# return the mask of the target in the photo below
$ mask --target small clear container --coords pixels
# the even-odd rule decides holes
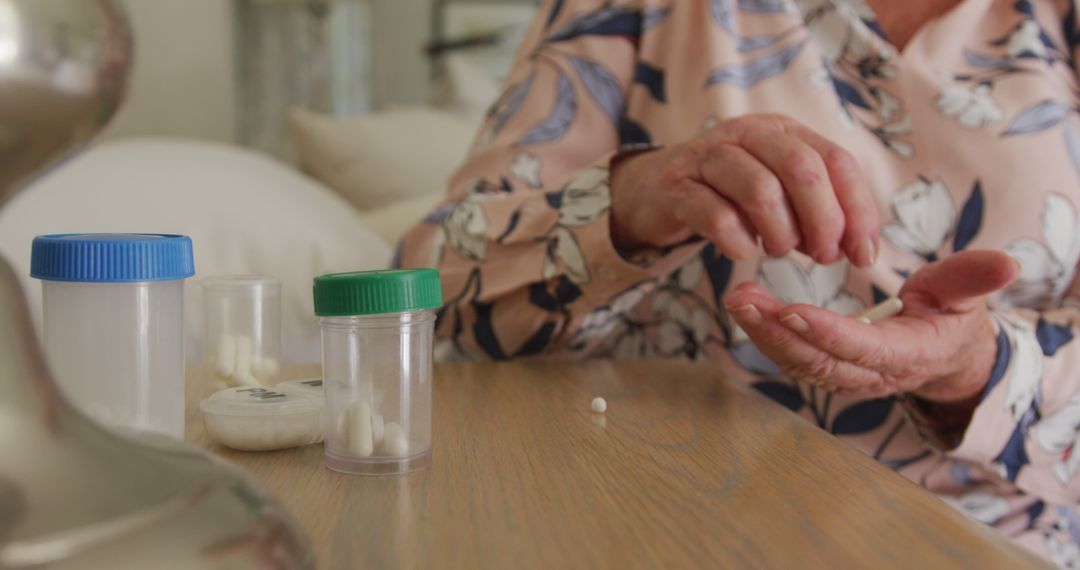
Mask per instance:
[[[270,386],[277,380],[280,369],[281,335],[281,283],[274,277],[251,275],[210,277],[203,281],[204,317],[204,363],[209,377],[215,379],[218,386]]]
[[[234,449],[245,451],[261,451],[276,450],[312,444],[322,441],[324,432],[323,413],[324,404],[321,395],[257,387],[235,387],[218,391],[200,403],[207,431],[215,441]]]
[[[49,364],[65,396],[82,412],[105,425],[123,430],[157,433],[179,438],[184,437],[184,353],[183,316],[184,280],[194,273],[192,243],[187,236],[156,234],[56,234],[36,237],[32,245],[31,276],[42,280],[43,299],[44,345]]]
[[[427,466],[431,460],[431,400],[433,345],[435,310],[441,306],[441,284],[437,272],[432,268],[323,275],[314,280],[315,313],[321,317],[326,424],[325,453],[327,467],[340,473],[365,475],[400,474]]]

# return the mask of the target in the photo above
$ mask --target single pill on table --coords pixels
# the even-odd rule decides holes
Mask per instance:
[[[903,309],[903,303],[899,298],[891,297],[860,314],[857,318],[861,323],[870,324],[899,314]]]
[[[601,414],[605,412],[607,407],[607,404],[605,399],[601,397],[595,397],[591,402],[591,410],[596,413]]]

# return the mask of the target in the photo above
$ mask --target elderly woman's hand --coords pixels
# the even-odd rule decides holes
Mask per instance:
[[[745,259],[755,252],[759,236],[768,255],[781,257],[796,248],[820,263],[831,263],[844,254],[857,266],[870,266],[877,252],[878,218],[876,207],[855,159],[847,151],[792,119],[779,115],[752,114],[724,121],[688,142],[627,157],[613,163],[611,178],[612,206],[611,222],[614,244],[622,250],[675,245],[697,234],[714,243],[728,258]]]
[[[989,378],[996,351],[994,326],[983,296],[1008,285],[1019,273],[1019,264],[1006,254],[997,251],[967,251],[923,267],[906,282],[899,295],[905,306],[901,315],[871,325],[809,305],[784,306],[759,285],[744,282],[724,300],[732,316],[763,353],[779,365],[789,376],[835,392],[871,397],[907,392],[931,401],[960,401],[982,390]]]

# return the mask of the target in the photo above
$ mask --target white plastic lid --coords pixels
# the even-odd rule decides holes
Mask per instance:
[[[275,387],[278,391],[297,392],[313,395],[318,397],[322,397],[324,391],[322,378],[306,378],[304,379],[291,380],[278,383]]]
[[[272,388],[248,387],[235,387],[218,391],[201,402],[200,409],[206,414],[229,416],[283,416],[303,414],[321,414],[324,404],[323,398],[297,391],[279,391]]]

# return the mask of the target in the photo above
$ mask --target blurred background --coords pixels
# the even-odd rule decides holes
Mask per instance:
[[[168,135],[242,144],[288,157],[285,121],[289,107],[302,107],[339,116],[358,114],[404,106],[433,104],[472,118],[498,85],[510,62],[519,35],[535,10],[536,0],[183,0],[125,0],[135,31],[137,58],[130,100],[106,136]]]
[[[279,277],[283,284],[283,355],[286,361],[318,362],[319,334],[311,299],[311,278],[326,272],[386,268],[402,233],[434,207],[443,195],[447,178],[464,158],[486,109],[496,98],[520,37],[538,6],[536,0],[117,0],[128,9],[137,51],[128,99],[102,138],[32,183],[0,213],[0,252],[14,263],[40,324],[40,284],[29,278],[30,243],[37,234],[85,232],[185,233],[194,239],[197,277],[188,284],[186,327],[189,362],[200,359],[201,279],[211,275],[260,274]],[[0,12],[0,31],[20,24]]]

